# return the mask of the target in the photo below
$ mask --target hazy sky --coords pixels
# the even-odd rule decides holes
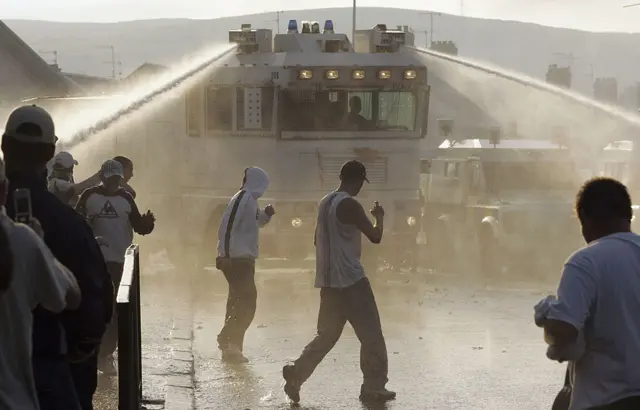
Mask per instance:
[[[159,18],[192,18],[205,19],[280,10],[339,7],[351,7],[352,0],[299,1],[295,0],[237,0],[233,1],[217,0],[0,0],[0,19],[41,19],[61,21],[88,21],[103,22]],[[622,9],[622,5],[632,3],[640,0],[464,0],[464,14],[469,16],[527,21],[548,25],[598,31],[640,31],[640,7]],[[406,0],[402,3],[380,0],[358,0],[358,6],[391,6],[410,9],[434,10],[452,14],[460,14],[460,0]]]

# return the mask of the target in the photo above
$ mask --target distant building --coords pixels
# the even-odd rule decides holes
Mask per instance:
[[[559,87],[570,89],[572,84],[572,75],[570,67],[560,67],[556,64],[551,64],[548,68],[546,75],[546,79],[547,83],[555,85]]]
[[[456,56],[458,55],[458,49],[456,43],[452,41],[433,41],[430,46],[430,49],[445,54]]]
[[[127,88],[134,87],[148,81],[152,78],[156,77],[168,70],[166,66],[150,63],[144,63],[122,80],[120,86]]]
[[[12,108],[22,100],[30,97],[43,96],[61,96],[74,95],[81,92],[81,87],[73,81],[63,75],[57,67],[53,67],[44,60],[5,24],[0,20],[0,110],[4,111]]]
[[[617,79],[613,78],[597,78],[594,83],[594,96],[596,100],[613,104],[618,104],[618,84]]]

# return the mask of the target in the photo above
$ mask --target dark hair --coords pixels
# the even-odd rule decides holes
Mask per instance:
[[[133,167],[133,163],[132,160],[124,156],[117,156],[113,158],[113,160],[118,162],[125,168],[131,168]]]
[[[5,134],[2,138],[1,148],[4,154],[5,161],[9,161],[28,165],[39,166],[51,160],[55,153],[55,145],[46,143],[25,143]]]
[[[11,244],[7,232],[1,224],[0,227],[0,292],[8,289],[11,284],[13,277],[14,259]]]
[[[626,186],[622,183],[612,178],[602,177],[597,177],[589,180],[583,184],[576,197],[575,208],[576,212],[582,221],[584,218],[600,220],[621,219],[631,221],[633,215],[631,199]]]

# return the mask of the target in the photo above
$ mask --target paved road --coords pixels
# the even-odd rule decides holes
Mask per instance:
[[[382,409],[502,409],[537,410],[549,407],[564,378],[564,366],[546,360],[541,333],[532,323],[532,306],[553,288],[518,284],[500,287],[474,285],[462,277],[441,278],[423,274],[415,276],[394,275],[391,282],[374,284],[388,346],[390,365],[390,388],[398,392],[398,399]],[[216,335],[223,321],[226,285],[218,272],[212,271],[199,282],[195,316],[196,326],[194,345],[196,363],[196,409],[282,409],[290,408],[282,391],[281,366],[296,357],[314,334],[318,305],[318,292],[312,288],[311,271],[270,269],[258,271],[259,289],[258,314],[248,334],[245,353],[251,360],[250,364],[230,366],[222,363],[216,344]],[[301,406],[307,409],[362,409],[357,397],[361,380],[359,365],[359,343],[348,325],[340,341],[303,388]]]
[[[190,294],[184,283],[179,281],[173,269],[161,265],[143,266],[141,303],[143,321],[142,325],[143,383],[143,398],[157,400],[163,400],[165,396],[167,374],[171,373],[171,348],[169,336],[174,318],[183,311],[190,309],[188,298]],[[100,375],[98,391],[94,397],[94,405],[96,410],[114,410],[118,409],[117,394],[117,377],[108,377]],[[147,409],[161,408],[161,406],[148,405]]]

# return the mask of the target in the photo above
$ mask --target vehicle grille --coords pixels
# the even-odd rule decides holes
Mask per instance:
[[[378,158],[367,161],[363,161],[355,157],[328,157],[322,156],[320,166],[322,171],[323,181],[324,184],[333,185],[338,180],[341,167],[345,162],[356,159],[360,160],[365,165],[367,172],[367,176],[371,184],[385,184],[387,181],[387,158]]]

